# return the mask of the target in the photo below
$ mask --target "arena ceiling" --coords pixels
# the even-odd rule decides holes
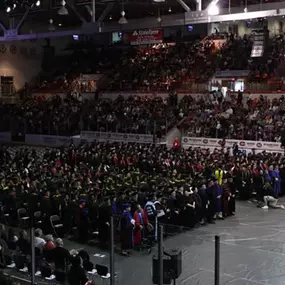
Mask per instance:
[[[79,27],[84,23],[92,22],[92,0],[66,0],[66,7],[68,11],[68,15],[61,16],[57,13],[61,5],[61,0],[5,0],[0,2],[1,17],[3,25],[7,28],[15,28],[25,13],[27,14],[20,28],[26,32],[36,32],[40,29],[42,31],[49,26],[51,18],[56,29],[63,29]],[[171,15],[180,14],[188,10],[192,11],[196,10],[196,0],[95,0],[95,15],[96,21],[105,22],[116,22],[120,19],[122,10],[124,10],[126,19],[137,19],[149,17],[157,17]],[[249,5],[258,3],[258,0],[220,0],[219,3],[220,7],[226,8],[229,4],[233,7],[245,5],[244,1]],[[204,0],[202,3],[202,9],[205,9],[211,0]]]
[[[133,29],[174,26],[175,25],[185,25],[195,23],[205,23],[209,22],[207,11],[203,11],[210,3],[214,1],[218,2],[219,7],[223,9],[223,15],[212,17],[211,22],[230,21],[242,18],[247,19],[270,17],[278,15],[285,15],[285,2],[271,3],[273,0],[263,1],[262,7],[269,5],[278,5],[274,9],[270,7],[270,11],[261,12],[259,0],[202,0],[202,5],[199,11],[196,0],[95,0],[95,4],[90,0],[64,0],[65,7],[67,11],[64,15],[59,15],[59,10],[62,6],[62,0],[6,0],[2,0],[0,6],[0,36],[4,33],[5,37],[0,38],[1,41],[9,40],[36,39],[34,38],[56,37],[60,36],[67,31],[71,34],[74,32],[92,34],[92,33],[116,31],[127,29]],[[124,11],[125,17],[128,21],[128,25],[122,25],[117,22],[121,17],[122,10]],[[252,13],[243,14],[245,7],[249,7],[249,12],[255,11]],[[230,14],[228,8],[230,5],[231,11],[238,14]],[[95,17],[94,19],[92,11],[95,6]],[[51,27],[55,32],[51,35]],[[12,36],[15,30],[15,37]],[[20,38],[18,35],[24,35]],[[7,38],[7,30],[9,33]]]
[[[54,24],[56,24],[57,29],[72,28],[80,26],[83,22],[92,22],[92,1],[88,0],[66,0],[66,7],[68,11],[68,15],[62,16],[58,15],[58,11],[61,6],[61,0],[41,0],[39,6],[36,5],[37,0],[5,0],[4,4],[1,0],[0,8],[2,13],[1,18],[5,27],[9,28],[11,21],[17,23],[29,8],[29,12],[25,19],[23,27],[28,25],[30,27],[41,25],[49,26],[49,19],[53,19]],[[186,11],[177,0],[167,0],[161,3],[157,3],[151,0],[124,0],[123,2],[119,0],[95,0],[96,13],[95,14],[96,20],[102,20],[108,22],[118,21],[121,16],[121,11],[124,10],[126,14],[126,18],[129,19],[143,18],[152,16],[180,14]],[[195,0],[183,0],[190,10],[195,9]],[[34,3],[30,9],[29,7],[31,3]],[[6,12],[8,8],[9,13]]]

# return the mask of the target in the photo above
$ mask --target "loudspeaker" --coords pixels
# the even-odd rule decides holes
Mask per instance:
[[[182,272],[182,252],[181,250],[171,249],[167,249],[169,250],[165,250],[165,254],[171,258],[171,265],[170,269],[172,274],[172,279],[176,279],[179,278]]]
[[[163,259],[163,284],[171,284],[173,277],[172,279],[171,272],[171,258],[167,256],[164,256]],[[159,263],[158,256],[154,255],[156,256],[153,256],[153,260],[152,265],[153,265],[152,270],[152,280],[153,284],[159,284]]]

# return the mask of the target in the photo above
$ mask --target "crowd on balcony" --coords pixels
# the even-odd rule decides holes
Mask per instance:
[[[285,100],[283,95],[278,98],[271,100],[265,96],[261,96],[253,99],[249,96],[245,99],[241,92],[236,96],[227,96],[225,99],[219,90],[210,96],[198,99],[198,100],[190,96],[183,98],[181,113],[188,114],[181,127],[188,136],[201,137],[210,137],[260,141],[272,141],[279,142],[282,134],[285,128],[284,114],[285,108]]]
[[[266,30],[264,30],[263,52],[260,57],[251,57],[251,53],[254,46],[254,33],[242,36],[225,33],[216,33],[203,39],[190,42],[166,43],[135,48],[131,47],[120,48],[116,46],[103,49],[98,49],[82,52],[76,51],[73,56],[69,59],[68,70],[57,71],[52,81],[42,81],[38,87],[37,91],[54,90],[61,92],[78,90],[82,92],[94,89],[87,84],[83,84],[80,80],[80,74],[102,74],[101,78],[95,83],[107,90],[143,90],[147,91],[154,90],[172,90],[185,85],[190,86],[194,83],[205,83],[212,77],[217,70],[249,70],[249,80],[255,82],[265,82],[269,79],[280,75],[277,70],[283,61],[284,47],[284,36],[278,35],[268,38]]]
[[[78,135],[81,130],[89,131],[112,132],[126,133],[149,134],[155,133],[159,137],[165,135],[168,129],[175,125],[179,117],[178,107],[167,99],[163,99],[159,97],[147,97],[131,96],[125,99],[120,95],[114,100],[101,99],[87,100],[83,100],[79,93],[75,93],[79,96],[75,98],[73,93],[66,99],[62,99],[58,96],[46,99],[40,96],[33,99],[29,99],[18,105],[8,106],[4,104],[0,105],[1,115],[1,120],[0,127],[1,131],[11,131],[15,134],[39,134],[62,135]]]

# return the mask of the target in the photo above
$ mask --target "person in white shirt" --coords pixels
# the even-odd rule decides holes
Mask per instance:
[[[42,230],[41,229],[37,229],[35,230],[34,245],[35,247],[40,249],[42,251],[44,246],[46,243],[46,241],[42,238],[43,234]]]

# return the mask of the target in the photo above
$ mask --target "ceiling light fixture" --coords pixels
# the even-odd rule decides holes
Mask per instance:
[[[49,19],[49,24],[48,31],[52,32],[56,30],[56,29],[53,23],[53,19]]]
[[[119,24],[123,25],[128,23],[128,22],[125,16],[125,11],[122,10],[121,13],[121,17],[118,22]]]
[[[68,15],[68,11],[66,7],[65,8],[66,3],[65,0],[62,0],[61,3],[62,6],[61,7],[58,11],[58,14],[62,16],[64,16]]]
[[[208,15],[210,16],[214,16],[219,14],[219,8],[216,3],[212,2],[209,7],[208,10]]]
[[[40,0],[39,0],[36,2],[36,6],[39,7],[41,3]]]

